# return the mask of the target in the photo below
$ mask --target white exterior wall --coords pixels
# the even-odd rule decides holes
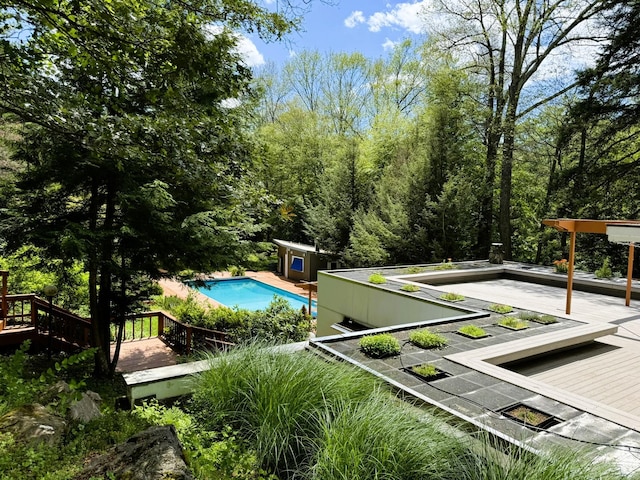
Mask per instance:
[[[374,328],[392,326],[456,316],[469,312],[420,299],[408,294],[392,292],[370,285],[357,282],[323,272],[318,272],[318,305],[317,328],[316,334],[318,337],[343,333],[331,327],[334,324],[343,321],[346,316],[361,324]]]

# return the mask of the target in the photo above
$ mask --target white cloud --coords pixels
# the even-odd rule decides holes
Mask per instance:
[[[399,3],[389,10],[375,13],[368,18],[366,22],[371,32],[379,32],[382,28],[393,27],[403,29],[415,34],[420,34],[425,32],[425,24],[423,14],[426,8],[427,4],[426,0],[410,3]]]
[[[394,49],[400,42],[393,41],[388,38],[386,38],[384,44],[383,42],[382,46],[385,51],[389,51]]]
[[[245,64],[249,67],[254,67],[264,65],[265,61],[263,56],[258,50],[255,44],[248,38],[242,35],[238,34],[238,41],[236,49],[239,54],[243,57]]]
[[[237,53],[241,56],[247,67],[256,67],[266,64],[263,55],[258,50],[255,44],[247,37],[237,32],[232,32],[237,41],[235,51]],[[210,35],[214,36],[219,34],[223,31],[224,27],[217,25],[208,25],[207,30]]]
[[[353,28],[359,24],[364,23],[366,22],[364,15],[362,11],[353,11],[350,16],[344,20],[344,22],[345,26],[349,28]]]

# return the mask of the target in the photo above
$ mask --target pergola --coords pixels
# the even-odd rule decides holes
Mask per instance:
[[[542,223],[561,232],[566,232],[570,234],[570,245],[567,276],[566,313],[570,315],[574,268],[576,233],[607,234],[610,241],[629,245],[629,252],[627,270],[626,296],[625,305],[630,306],[633,263],[634,259],[634,245],[640,242],[640,220],[602,220],[580,219],[545,219]]]

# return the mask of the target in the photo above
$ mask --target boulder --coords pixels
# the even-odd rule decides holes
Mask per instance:
[[[99,405],[102,400],[99,394],[92,391],[83,392],[81,399],[75,402],[69,407],[68,418],[73,421],[78,421],[83,423],[87,423],[93,419],[101,416]]]
[[[35,444],[43,442],[53,446],[60,444],[63,436],[66,425],[65,420],[59,416],[49,411],[43,406],[39,404],[31,404],[10,412],[0,418],[0,432],[8,432],[12,434],[16,440],[25,442],[29,444]]]
[[[194,478],[186,464],[182,448],[173,426],[156,426],[148,429],[132,437],[125,442],[114,447],[107,453],[90,459],[88,463],[76,479],[86,479],[95,477],[106,478],[109,473],[116,478],[125,478],[129,480],[158,480],[163,479],[190,480]]]

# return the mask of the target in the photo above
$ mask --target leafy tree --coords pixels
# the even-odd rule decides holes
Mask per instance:
[[[561,95],[574,86],[570,80],[553,78],[559,85],[548,82],[536,92],[531,92],[531,85],[544,79],[545,75],[539,75],[552,58],[573,58],[571,47],[579,47],[590,41],[597,41],[597,34],[590,33],[588,29],[605,7],[603,2],[596,0],[555,0],[540,3],[534,0],[518,0],[511,2],[497,0],[461,1],[452,2],[438,1],[435,18],[441,20],[440,15],[446,15],[453,23],[453,28],[434,26],[443,45],[457,53],[461,61],[470,70],[484,79],[484,93],[480,98],[485,106],[483,133],[486,153],[484,181],[480,193],[481,203],[478,236],[478,252],[485,258],[492,238],[494,202],[494,187],[498,166],[500,170],[499,231],[507,259],[512,257],[512,175],[518,123],[530,113]]]
[[[278,36],[293,26],[291,22],[246,0],[192,1],[164,4],[142,1],[92,2],[91,6],[65,0],[57,2],[0,2],[2,20],[0,113],[9,113],[23,125],[14,156],[25,165],[1,226],[11,249],[27,241],[42,248],[49,258],[82,259],[89,273],[89,300],[98,375],[114,371],[118,353],[110,358],[110,323],[115,316],[122,322],[131,300],[133,280],[140,274],[154,277],[186,268],[212,268],[230,262],[243,234],[256,231],[247,211],[247,193],[242,177],[247,152],[242,108],[231,107],[249,93],[250,73],[234,50],[238,38],[226,27],[254,29],[266,36]]]

